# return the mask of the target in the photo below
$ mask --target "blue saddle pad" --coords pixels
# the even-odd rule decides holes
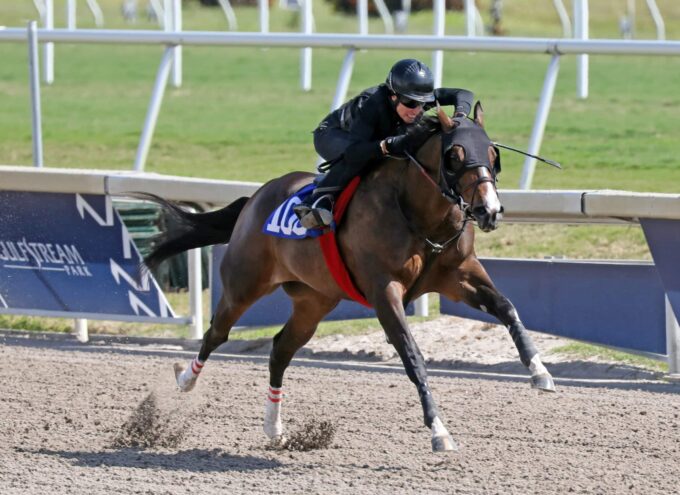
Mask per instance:
[[[306,197],[314,191],[317,186],[313,183],[305,186],[292,195],[288,198],[270,214],[263,227],[262,231],[267,234],[289,239],[294,239],[315,238],[322,235],[327,231],[324,229],[314,229],[308,230],[302,226],[293,210],[294,206],[301,203]],[[335,228],[332,224],[331,228]]]

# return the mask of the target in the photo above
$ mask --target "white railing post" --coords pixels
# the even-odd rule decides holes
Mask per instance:
[[[665,40],[665,24],[662,16],[657,5],[655,0],[646,0],[646,3],[656,27],[657,35],[657,40]]]
[[[394,23],[391,15],[386,5],[383,0],[374,0],[374,3],[383,22],[386,34],[392,34],[394,31]]]
[[[235,12],[233,8],[228,0],[218,0],[219,4],[222,9],[225,16],[227,20],[229,30],[234,31],[238,30],[238,25],[236,16]],[[268,33],[269,25],[269,18],[267,17],[267,22],[266,26]],[[268,0],[259,0],[265,2]],[[267,15],[268,17],[268,9],[267,11]],[[261,25],[262,27],[262,20]]]
[[[40,20],[43,24],[45,21],[45,10],[46,8],[44,0],[33,0],[34,5],[39,14]]]
[[[37,33],[37,23],[31,20],[28,24],[29,73],[31,96],[32,120],[33,163],[35,167],[43,167],[43,154],[41,116],[40,80],[39,71],[39,57]]]
[[[71,30],[75,30],[77,21],[76,20],[76,0],[67,0],[66,7],[67,29]]]
[[[356,4],[358,24],[358,30],[359,34],[364,35],[368,35],[368,0],[357,0]]]
[[[561,23],[563,31],[563,35],[565,38],[569,38],[573,36],[572,25],[569,16],[565,7],[562,0],[553,0],[554,5]]]
[[[174,46],[174,51],[172,69],[172,81],[173,87],[178,88],[182,86],[182,51],[183,49],[181,45]],[[177,32],[182,32],[182,5],[181,0],[173,0],[172,15],[173,22],[172,23],[172,31]]]
[[[95,23],[96,27],[102,27],[104,24],[104,19],[102,10],[96,0],[87,0],[87,4],[93,16]]]
[[[680,378],[680,327],[674,313],[674,311],[667,296],[665,296],[666,331],[666,342],[669,370],[669,374],[675,378]]]
[[[355,50],[351,47],[347,52],[342,64],[336,87],[335,93],[331,107],[331,111],[340,107],[345,101],[352,75],[355,56]]]
[[[74,320],[74,333],[76,337],[79,342],[84,343],[88,342],[89,338],[88,329],[88,321],[89,320],[85,319],[78,318]]]
[[[414,300],[414,316],[420,316],[425,317],[429,316],[429,298],[427,293]]]
[[[527,152],[534,155],[539,153],[542,140],[553,97],[559,70],[559,55],[554,53],[547,70],[539,102]],[[524,161],[524,165],[519,187],[524,190],[531,189],[536,160],[527,156]]]
[[[163,28],[163,31],[167,32],[171,32],[173,29],[172,4],[173,0],[163,0],[163,6],[162,10],[163,14],[163,20],[162,24]]]
[[[434,22],[434,35],[443,37],[445,33],[446,3],[446,0],[434,0],[433,6]],[[443,75],[443,50],[435,50],[433,53],[432,69],[434,77],[434,87],[439,89],[442,85]]]
[[[259,16],[260,32],[265,33],[269,33],[269,4],[268,0],[258,0],[259,10]]]
[[[201,249],[190,249],[187,254],[188,258],[188,274],[190,305],[190,309],[193,320],[191,326],[191,338],[196,339],[201,339],[203,334],[203,320],[202,297],[202,280],[201,257]]]
[[[158,24],[161,29],[165,30],[165,21],[166,23],[165,14],[165,9],[163,5],[160,0],[149,0],[149,7],[148,7],[155,17]]]
[[[311,90],[312,84],[312,47],[306,47],[301,49],[301,88],[305,91]],[[312,34],[313,28],[313,19],[312,0],[301,0],[303,9],[301,17],[302,25],[302,32],[305,34]]]
[[[466,31],[466,35],[469,37],[473,37],[477,36],[476,29],[476,9],[475,0],[465,0]]]
[[[54,82],[54,43],[50,42],[44,43],[43,72],[43,82],[49,85]],[[44,25],[45,29],[54,29],[54,5],[53,0],[45,0],[45,16]]]
[[[168,46],[165,50],[158,71],[145,121],[140,140],[134,166],[134,171],[143,171],[150,147],[157,120],[171,68],[173,55],[173,46]]]
[[[589,25],[589,7],[588,0],[574,0],[574,38],[584,40],[589,39],[588,23]],[[577,97],[585,100],[588,96],[589,83],[588,79],[589,73],[589,54],[581,54],[576,56],[577,60]]]

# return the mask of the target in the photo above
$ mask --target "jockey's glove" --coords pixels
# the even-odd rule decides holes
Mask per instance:
[[[388,154],[394,156],[403,156],[409,148],[408,135],[398,135],[390,137],[381,142],[381,149],[383,150],[384,154]]]

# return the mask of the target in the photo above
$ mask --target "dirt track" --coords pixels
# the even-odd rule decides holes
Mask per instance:
[[[366,361],[331,365],[300,360],[287,372],[284,419],[288,434],[314,419],[330,421],[337,429],[331,448],[306,452],[268,451],[261,425],[267,378],[266,358],[256,355],[237,358],[217,356],[208,363],[195,390],[188,395],[176,392],[171,367],[177,357],[194,355],[177,348],[99,343],[81,345],[71,338],[42,341],[0,332],[0,494],[189,493],[382,493],[492,493],[509,494],[620,493],[663,494],[678,493],[680,482],[680,385],[650,380],[586,380],[564,363],[556,369],[558,394],[544,395],[531,390],[525,378],[505,374],[509,366],[432,370],[430,381],[445,422],[462,450],[450,455],[433,455],[414,388],[399,368]],[[185,439],[175,448],[132,449],[111,447],[125,422],[150,391],[158,395],[161,414],[176,428],[187,422]]]

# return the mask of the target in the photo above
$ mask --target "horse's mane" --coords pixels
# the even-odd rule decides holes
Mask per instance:
[[[432,136],[442,131],[441,124],[437,116],[427,115],[411,126],[408,127],[406,133],[408,140],[411,144],[413,150],[417,150],[424,145],[427,140]]]

